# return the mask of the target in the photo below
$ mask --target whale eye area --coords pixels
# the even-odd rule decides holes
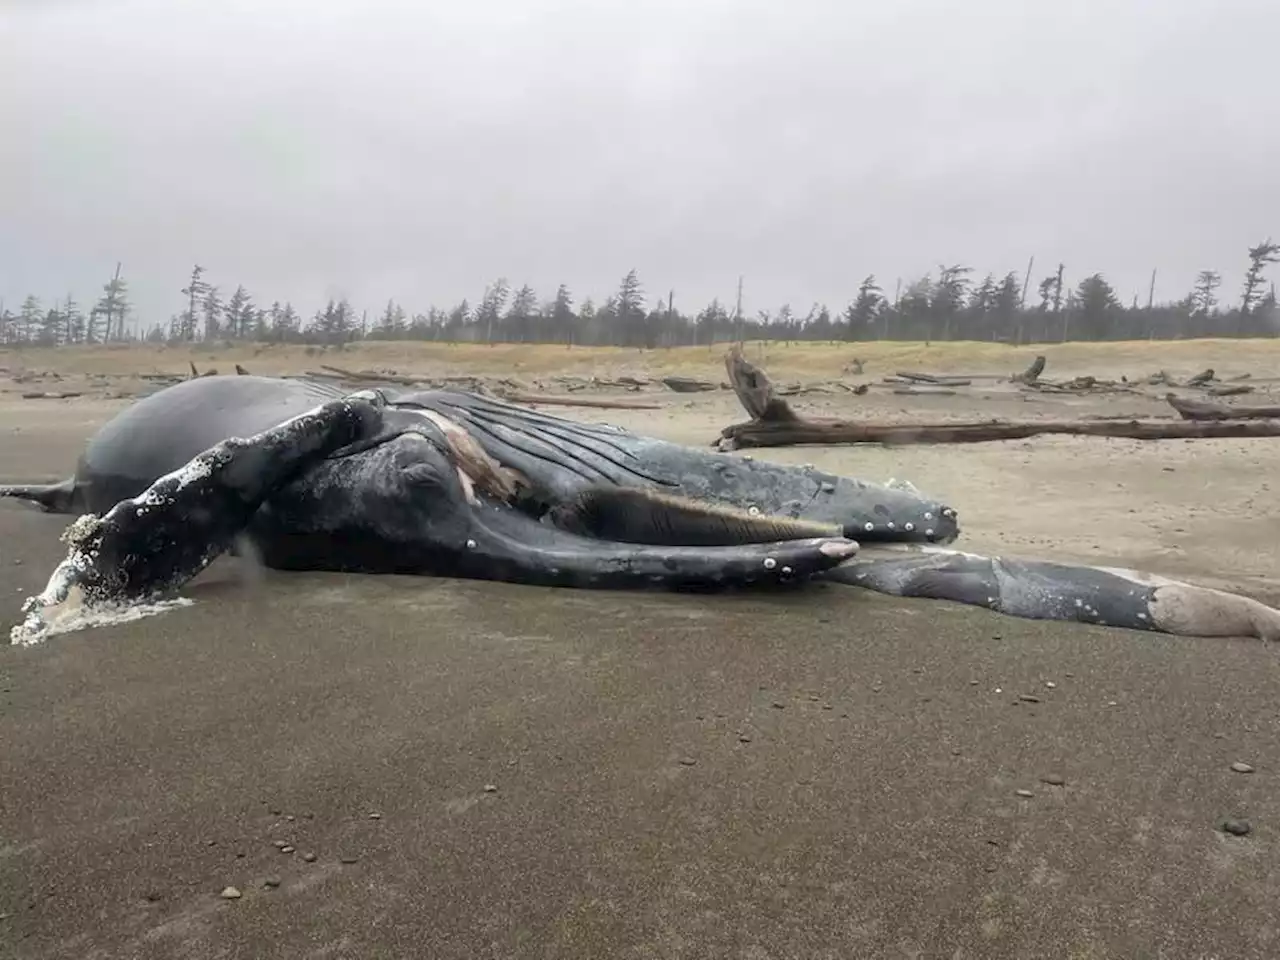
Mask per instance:
[[[401,470],[400,475],[403,481],[410,486],[419,487],[443,486],[443,478],[440,472],[434,465],[421,461],[417,461],[404,466]]]

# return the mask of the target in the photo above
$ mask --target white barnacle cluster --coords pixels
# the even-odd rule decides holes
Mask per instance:
[[[1098,609],[1079,598],[1074,599],[1074,606],[1084,614],[1090,617],[1098,617]]]
[[[196,457],[183,466],[153,482],[149,488],[130,501],[139,509],[139,515],[143,515],[147,507],[163,505],[167,500],[170,481],[180,489],[211,476],[214,466],[214,458],[207,454]]]
[[[101,528],[102,518],[95,514],[84,514],[68,525],[60,536],[60,541],[77,547],[87,542]]]
[[[924,512],[923,519],[927,522],[933,521],[933,514],[930,512]],[[928,537],[932,537],[934,533],[934,528],[932,526],[925,528],[925,535]]]

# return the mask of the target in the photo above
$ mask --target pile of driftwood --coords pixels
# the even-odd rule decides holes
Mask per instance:
[[[1037,356],[1028,370],[1013,376],[1011,380],[1019,385],[1044,392],[1077,393],[1089,391],[1143,393],[1139,386],[1162,386],[1199,390],[1210,396],[1220,397],[1247,394],[1254,390],[1254,386],[1238,382],[1249,379],[1250,375],[1246,373],[1234,378],[1232,383],[1225,383],[1219,380],[1214,369],[1209,368],[1182,381],[1178,380],[1163,369],[1140,381],[1130,381],[1124,376],[1119,381],[1105,380],[1090,376],[1079,376],[1067,381],[1053,381],[1044,379],[1045,356]]]
[[[717,444],[721,449],[816,444],[880,443],[890,445],[979,442],[1018,439],[1044,434],[1061,434],[1141,439],[1145,440],[1280,436],[1280,407],[1243,407],[1205,401],[1180,399],[1171,394],[1165,398],[1182,420],[1074,420],[954,422],[895,424],[825,418],[809,418],[798,415],[776,391],[764,371],[746,359],[736,344],[726,356],[726,366],[732,387],[751,420],[723,428]],[[1044,369],[1043,358],[1021,376],[1035,382]]]
[[[1027,370],[1008,377],[978,374],[966,375],[949,375],[910,371],[899,371],[893,375],[882,377],[882,383],[893,386],[895,394],[919,396],[954,396],[960,388],[972,386],[977,381],[1002,381],[1014,383],[1022,388],[1044,393],[1139,392],[1124,381],[1103,380],[1090,376],[1081,376],[1063,381],[1048,380],[1043,376],[1046,365],[1045,356],[1037,356]]]
[[[1179,381],[1163,370],[1136,382],[1122,376],[1118,381],[1090,376],[1077,376],[1063,381],[1045,378],[1046,356],[1038,355],[1027,369],[1006,378],[984,374],[961,375],[903,371],[882,378],[882,384],[893,386],[893,394],[920,396],[953,396],[961,388],[968,387],[979,381],[1003,381],[1012,383],[1029,392],[1075,395],[1109,393],[1122,393],[1149,396],[1142,386],[1163,386],[1199,391],[1208,396],[1219,397],[1247,394],[1254,390],[1254,386],[1240,382],[1249,379],[1250,374],[1243,374],[1226,383],[1218,379],[1214,370],[1210,368],[1183,381]],[[775,394],[785,395],[785,391],[775,387]],[[866,386],[855,392],[865,392]]]
[[[427,377],[403,375],[372,370],[352,371],[329,365],[321,365],[321,371],[308,371],[309,376],[333,379],[352,384],[389,383],[426,389],[452,389],[490,395],[514,403],[585,407],[609,409],[660,409],[658,404],[626,400],[608,400],[596,398],[549,395],[529,392],[520,384],[510,378],[491,380],[470,376]]]
[[[322,365],[318,371],[308,371],[308,376],[341,380],[350,383],[386,382],[429,389],[459,389],[482,393],[489,393],[514,402],[616,409],[659,409],[659,404],[636,401],[548,395],[530,391],[528,386],[510,378],[490,379],[471,376],[436,377],[408,376],[383,371],[367,370],[352,371],[330,365]],[[730,383],[676,375],[666,376],[656,380],[626,375],[608,378],[559,375],[549,379],[564,394],[574,394],[591,390],[605,390],[621,392],[639,392],[653,386],[663,387],[672,392],[690,394],[732,389]],[[836,379],[813,383],[791,382],[774,386],[779,396],[846,393],[861,395],[867,392],[868,384],[853,385]]]
[[[1046,365],[1046,357],[1038,354],[1027,370],[1013,375],[1009,380],[1023,388],[1044,393],[1065,393],[1070,394],[1093,393],[1112,393],[1117,392],[1140,393],[1123,378],[1119,381],[1101,379],[1091,376],[1079,376],[1063,381],[1050,380],[1043,377]]]
[[[1197,388],[1212,396],[1220,397],[1246,394],[1253,392],[1254,386],[1240,382],[1249,379],[1251,375],[1247,373],[1231,378],[1233,382],[1225,383],[1217,379],[1214,369],[1210,368],[1180,383],[1163,370],[1149,376],[1144,382],[1148,385],[1163,385],[1188,389]]]

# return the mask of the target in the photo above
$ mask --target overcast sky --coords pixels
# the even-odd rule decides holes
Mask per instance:
[[[373,314],[392,296],[414,311],[472,298],[500,274],[549,298],[559,282],[601,300],[633,266],[652,296],[675,288],[677,305],[692,312],[716,295],[729,302],[743,273],[748,312],[788,302],[802,314],[816,300],[840,309],[872,271],[888,290],[945,262],[1002,274],[1036,258],[1032,286],[1064,260],[1069,282],[1102,270],[1127,302],[1158,267],[1157,299],[1182,297],[1201,268],[1221,269],[1225,296],[1236,297],[1248,246],[1280,232],[1280,98],[1275,69],[1280,0],[207,0],[0,0],[0,296],[14,309],[25,293],[92,300],[120,259],[143,319],[160,323],[182,307],[179,290],[196,260],[225,292],[242,282],[262,301],[291,299],[308,315],[326,295],[344,295]]]

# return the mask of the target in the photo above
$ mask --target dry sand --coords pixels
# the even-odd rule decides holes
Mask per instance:
[[[221,561],[188,590],[196,606],[127,625],[0,652],[0,954],[21,957],[1272,957],[1280,954],[1276,854],[1280,662],[1258,642],[1188,640],[1071,625],[1029,623],[940,602],[902,602],[832,585],[785,596],[704,598],[552,591],[441,580],[274,574],[246,583],[234,561]],[[1280,472],[1280,440],[1142,442],[1041,438],[977,446],[771,450],[754,454],[874,479],[905,478],[959,509],[963,547],[1134,566],[1280,601],[1280,518],[1272,506]],[[142,384],[93,374],[184,369],[185,351],[0,354],[11,375],[57,370],[62,380],[0,381],[0,478],[61,476],[85,438]],[[958,397],[802,396],[794,406],[819,414],[895,419],[1164,414],[1160,400],[1126,394],[1089,398],[1024,397],[991,380]],[[1057,347],[1049,352],[1051,374],[1252,373],[1266,397],[1278,352],[1268,343]],[[1026,366],[1028,350],[861,345],[839,349],[773,347],[760,356],[776,380],[833,378],[855,352],[868,362],[866,381],[902,367],[996,373]],[[300,351],[198,352],[199,367],[243,362],[257,373],[297,372],[319,362],[425,371],[503,373],[482,350],[381,346],[322,358]],[[0,503],[0,605],[6,625],[57,562],[64,519]],[[575,411],[683,442],[706,444],[741,414],[730,394],[652,394],[661,411]],[[679,372],[719,379],[717,356],[701,350],[647,353],[568,351],[562,367],[581,373],[657,372],[663,354]],[[95,394],[67,401],[19,399],[32,382]],[[530,383],[558,369],[546,348],[522,354]],[[1217,826],[1228,816],[1250,821],[1250,836],[1228,837]]]

